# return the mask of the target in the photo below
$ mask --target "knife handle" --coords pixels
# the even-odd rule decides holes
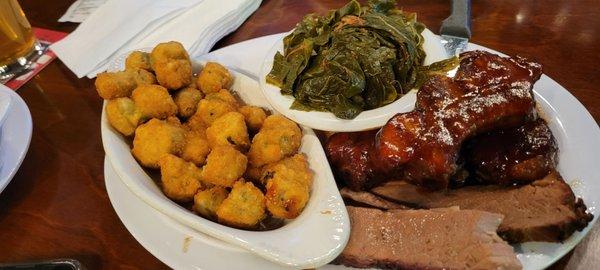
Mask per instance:
[[[452,0],[451,15],[443,21],[440,30],[440,34],[462,37],[467,38],[471,38],[471,0]]]

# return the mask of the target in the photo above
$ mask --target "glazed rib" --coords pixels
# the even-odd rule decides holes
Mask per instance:
[[[356,190],[366,189],[391,178],[402,178],[415,184],[433,189],[447,188],[453,176],[459,168],[457,162],[460,150],[464,141],[478,134],[494,129],[515,127],[535,117],[532,85],[541,77],[541,65],[521,58],[502,57],[482,51],[474,51],[461,54],[460,66],[454,78],[439,76],[433,77],[421,87],[417,95],[416,109],[410,112],[397,114],[375,134],[371,132],[347,133],[338,133],[330,137],[326,146],[333,168],[341,178],[345,180],[348,186]]]
[[[472,139],[464,146],[463,155],[466,170],[470,172],[474,181],[478,183],[507,185],[518,184],[526,184],[537,179],[541,179],[556,167],[558,147],[549,128],[543,119],[539,119],[515,128],[499,130],[480,135]]]

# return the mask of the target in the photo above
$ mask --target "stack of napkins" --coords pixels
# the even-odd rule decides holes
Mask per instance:
[[[112,61],[120,56],[133,50],[153,47],[158,43],[174,40],[182,43],[192,57],[208,53],[213,45],[224,36],[238,28],[260,5],[261,0],[113,0],[109,0],[88,17],[76,30],[64,39],[50,47],[64,63],[80,78],[84,76],[92,78],[97,74],[105,70]]]

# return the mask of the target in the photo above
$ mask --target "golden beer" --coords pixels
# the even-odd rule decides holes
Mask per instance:
[[[5,66],[14,62],[18,59],[27,55],[32,51],[36,41],[30,24],[20,6],[16,0],[0,0],[0,67]]]

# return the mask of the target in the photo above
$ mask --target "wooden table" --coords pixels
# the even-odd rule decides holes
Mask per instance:
[[[0,262],[16,262],[63,257],[78,259],[90,269],[138,269],[161,269],[167,267],[148,252],[132,237],[117,217],[110,203],[104,186],[103,171],[104,152],[101,144],[100,131],[101,100],[96,93],[91,79],[78,79],[61,61],[56,60],[18,91],[30,108],[34,123],[33,136],[28,154],[16,176],[0,196]],[[586,106],[596,120],[600,119],[600,77],[598,73],[600,34],[600,2],[592,0],[586,1],[522,1],[518,0],[506,1],[473,1],[473,42],[513,55],[517,54],[535,59],[544,65],[544,72],[569,90]],[[261,36],[290,30],[306,13],[321,12],[343,5],[346,1],[263,0],[261,7],[238,30],[221,41],[216,48]],[[57,19],[64,13],[72,1],[68,0],[41,1],[21,0],[23,8],[33,26],[68,32],[73,31],[77,25],[70,23],[58,23]],[[553,269],[591,269],[600,266],[600,260],[595,258],[600,249],[600,230],[597,225],[590,235],[570,254],[554,265]],[[418,18],[436,33],[442,21],[449,13],[448,0],[404,0],[399,5],[405,10],[418,12]]]

